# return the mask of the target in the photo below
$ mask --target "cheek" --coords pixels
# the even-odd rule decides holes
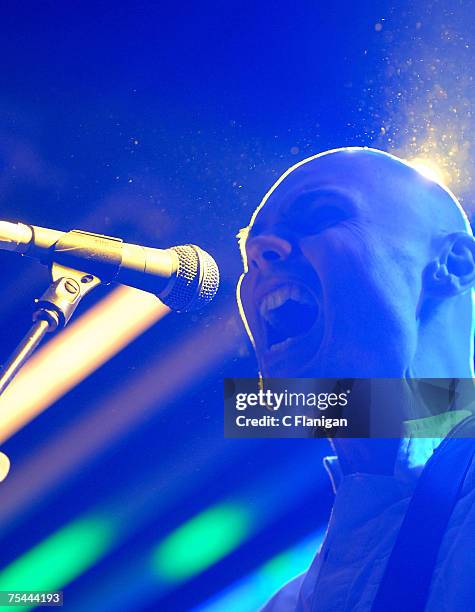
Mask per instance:
[[[349,333],[352,337],[364,333],[373,338],[387,335],[388,331],[400,340],[410,332],[411,314],[415,311],[417,299],[403,274],[399,265],[382,244],[350,235],[327,233],[319,239],[309,238],[301,246],[302,251],[317,273],[320,279],[326,312],[329,321],[333,321],[337,327],[333,332]]]
[[[363,279],[369,279],[375,259],[366,245],[352,237],[326,231],[324,236],[304,239],[301,244],[301,250],[316,272],[321,282],[324,295],[329,299],[348,299],[361,284]]]

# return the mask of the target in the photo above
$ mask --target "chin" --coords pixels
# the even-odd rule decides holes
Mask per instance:
[[[339,359],[336,351],[327,351],[323,345],[316,353],[306,360],[293,358],[290,354],[282,355],[280,359],[275,359],[270,362],[264,358],[258,359],[262,378],[403,378],[407,369],[397,357],[388,360],[386,355],[384,360],[373,350],[363,350],[357,354],[348,355],[348,351],[343,351],[346,359]]]
[[[308,350],[302,354],[299,350],[298,356],[289,353],[278,355],[273,355],[270,360],[267,354],[265,358],[258,359],[262,377],[267,378],[315,378],[332,377],[325,372],[322,366],[322,361],[318,354],[309,354]]]

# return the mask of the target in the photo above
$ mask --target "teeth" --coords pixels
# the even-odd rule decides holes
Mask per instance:
[[[284,285],[266,294],[262,300],[259,307],[259,313],[263,318],[268,319],[268,315],[270,311],[280,307],[288,300],[291,299],[297,302],[305,304],[313,304],[312,298],[307,291],[302,290],[298,285]]]

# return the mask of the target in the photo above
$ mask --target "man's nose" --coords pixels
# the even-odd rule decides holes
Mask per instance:
[[[289,241],[282,237],[273,235],[262,235],[249,239],[246,247],[249,265],[255,268],[263,270],[275,264],[285,261],[290,255],[292,251],[292,246]]]

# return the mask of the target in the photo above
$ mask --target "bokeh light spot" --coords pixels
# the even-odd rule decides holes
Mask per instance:
[[[228,503],[222,503],[206,510],[179,527],[153,550],[153,565],[156,575],[161,579],[167,582],[181,582],[199,573],[224,557],[243,542],[249,533],[251,520],[248,511],[240,505]]]

